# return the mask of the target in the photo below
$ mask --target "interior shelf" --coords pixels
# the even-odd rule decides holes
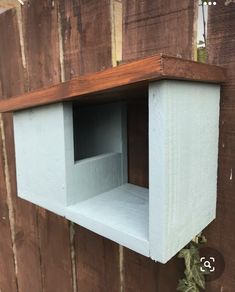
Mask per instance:
[[[149,224],[148,220],[149,216],[149,194],[148,189],[130,184],[125,184],[121,186],[74,205],[67,208],[66,217],[70,220],[101,235],[117,242],[122,245],[132,249],[149,257],[149,239],[148,241]]]

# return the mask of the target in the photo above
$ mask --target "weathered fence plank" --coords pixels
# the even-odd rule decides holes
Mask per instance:
[[[27,66],[28,78],[28,90],[32,90],[56,83],[60,81],[60,68],[59,49],[58,26],[58,18],[57,7],[54,1],[46,0],[41,0],[39,1],[28,1],[22,8],[22,16],[24,40],[25,56]]]
[[[2,133],[5,137],[5,141],[2,141],[1,153],[5,149],[5,155],[4,159],[1,163],[5,164],[4,174],[5,184],[8,186],[7,191],[8,200],[6,201],[10,223],[8,233],[11,232],[12,244],[12,251],[14,254],[17,274],[12,275],[13,279],[17,277],[19,291],[31,291],[32,289],[36,292],[41,290],[41,281],[40,258],[37,239],[37,226],[35,212],[35,207],[31,204],[17,198],[16,193],[15,167],[14,152],[14,146],[12,126],[12,114],[4,114],[2,117],[3,128],[2,126]],[[1,38],[0,49],[1,53],[0,56],[0,76],[2,92],[2,98],[23,93],[25,88],[26,84],[22,62],[17,19],[15,9],[7,11],[0,16],[0,31]],[[9,262],[4,263],[6,266],[10,266],[11,257],[8,258]],[[12,290],[2,290],[5,291],[17,291],[17,287],[12,288]],[[6,239],[6,247],[7,245],[7,233],[5,238],[4,234],[2,239]],[[9,272],[6,268],[5,273],[13,272],[12,268]],[[4,198],[1,198],[1,201],[4,205]],[[2,229],[1,236],[2,238]]]
[[[144,0],[140,1],[136,0],[132,0],[128,1],[123,1],[123,60],[133,59],[138,58],[155,53],[166,53],[181,56],[188,59],[192,59],[194,57],[195,47],[194,25],[197,15],[197,1],[184,0],[180,1],[167,0],[165,1]]]
[[[105,291],[120,292],[119,269],[119,252],[118,245],[109,240],[89,231],[83,227],[77,226],[76,229],[75,240],[76,248],[77,278],[79,291],[84,292],[101,292]]]
[[[216,6],[210,7],[209,11],[208,26],[208,38],[207,42],[208,48],[208,62],[221,65],[227,68],[227,80],[222,88],[220,124],[219,158],[218,181],[217,218],[208,228],[206,233],[208,240],[208,245],[215,248],[221,252],[225,260],[226,269],[224,273],[218,280],[208,283],[207,287],[207,291],[215,292],[224,291],[232,291],[235,286],[235,238],[231,227],[235,219],[235,196],[234,198],[235,186],[234,174],[235,166],[235,101],[235,31],[235,3],[231,3],[226,6],[225,3],[230,1],[218,1]]]
[[[9,208],[7,202],[7,190],[5,172],[4,163],[5,165],[3,150],[2,132],[0,127],[0,291],[17,291],[17,283],[15,267],[14,256],[12,246],[12,242],[9,213]],[[0,15],[0,27],[2,18]],[[0,124],[1,122],[1,116],[0,118]]]
[[[110,4],[111,0],[93,1],[87,1],[83,0],[77,1],[70,1],[60,1],[61,34],[62,36],[65,79],[67,80],[76,75],[98,71],[112,66],[111,20],[110,11],[111,13]]]

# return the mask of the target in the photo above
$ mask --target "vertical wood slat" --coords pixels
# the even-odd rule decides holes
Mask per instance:
[[[18,28],[16,11],[15,9],[11,9],[1,14],[0,13],[1,21],[0,25],[1,33],[0,48],[1,52],[0,57],[0,90],[1,98],[5,98],[8,96],[12,96],[18,94],[23,93],[25,86],[24,71],[22,63],[21,53],[20,42],[18,34]]]
[[[65,80],[70,80],[74,75],[89,73],[102,70],[112,66],[112,54],[111,37],[110,0],[94,1],[78,0],[80,1],[61,1],[59,2],[60,8],[61,27],[63,47],[63,55],[65,75]]]
[[[115,243],[84,228],[77,225],[76,230],[75,238],[76,250],[77,276],[78,288],[79,292],[103,292],[105,291],[120,292],[119,265],[119,252],[118,245]]]
[[[17,291],[17,283],[15,265],[12,244],[11,232],[9,216],[9,208],[7,202],[7,192],[6,179],[4,167],[5,162],[4,159],[3,149],[2,132],[0,128],[0,291]],[[3,17],[0,16],[0,27],[1,25],[1,21]]]
[[[81,59],[80,50],[81,45],[80,42],[80,34],[77,28],[81,24],[80,13],[80,9],[79,5],[80,1],[71,1],[73,0],[66,1],[60,0],[59,3],[60,28],[62,48],[62,51],[60,52],[61,56],[62,65],[64,69],[64,76],[65,80],[69,80],[80,73],[80,57]]]
[[[12,273],[11,277],[18,279],[18,288],[15,286],[8,290],[1,287],[3,291],[29,291],[33,289],[37,292],[41,290],[40,256],[37,244],[37,233],[35,213],[35,207],[31,204],[18,199],[16,195],[15,169],[13,136],[12,125],[12,114],[4,114],[2,117],[5,140],[1,146],[1,154],[5,146],[6,151],[4,161],[1,161],[2,167],[5,163],[5,184],[8,183],[8,200],[1,197],[1,202],[7,205],[10,222],[8,233],[11,232],[12,242],[12,252],[14,253],[16,268],[9,271],[6,268],[1,276],[4,280],[5,273]],[[24,78],[24,73],[21,56],[19,34],[17,24],[16,12],[13,8],[0,15],[1,44],[0,42],[0,75],[2,95],[3,98],[13,95],[20,94],[24,92],[26,82]],[[1,235],[7,247],[7,236],[1,228]],[[4,266],[6,267],[10,264],[11,256],[9,259],[5,259]],[[7,284],[11,285],[12,281]]]
[[[23,29],[25,53],[25,57],[27,65],[28,79],[28,90],[33,90],[60,82],[60,67],[59,50],[58,27],[58,19],[57,6],[55,5],[55,1],[47,0],[34,1],[30,0],[25,3],[22,7],[22,13]]]
[[[155,262],[150,259],[140,255],[130,250],[125,248],[124,251],[124,291],[131,292],[140,292],[144,291],[149,292],[161,292],[166,290],[159,290],[158,282],[159,274],[159,269]]]
[[[196,38],[195,37],[195,21],[197,14],[197,1],[184,0],[179,2],[171,0],[163,1],[146,0],[142,1],[134,0],[123,2],[123,61],[139,58],[156,53],[166,53],[181,56],[184,58],[193,59],[194,55]],[[164,265],[150,261],[149,259],[124,248],[124,291],[129,292],[135,291],[140,292],[144,290],[150,292],[162,291],[167,292],[176,291],[178,279],[183,276],[183,266],[181,261],[175,257]],[[129,182],[141,185],[148,180],[146,168],[140,166],[136,168],[135,154],[129,156]],[[129,153],[133,153],[137,152],[135,142],[129,145]],[[133,133],[138,133],[139,129],[138,123],[136,123],[135,128],[130,129]],[[146,146],[141,150],[144,157],[148,156]],[[130,117],[136,113],[129,112]],[[140,144],[145,145],[143,140]],[[133,134],[129,133],[130,137]]]
[[[139,1],[135,0],[123,1],[123,60],[135,59],[138,58],[155,53],[164,53],[181,56],[187,59],[193,59],[195,46],[194,29],[194,23],[196,15],[197,1],[184,0],[180,1],[167,0],[163,1],[145,0]]]
[[[29,90],[35,89],[60,82],[60,61],[58,25],[58,7],[54,1],[45,0],[39,1],[28,1],[22,8],[23,29],[25,48],[25,54],[28,76],[28,82]],[[37,207],[36,212],[38,235],[38,240],[37,244],[40,250],[40,261],[43,291],[73,291],[72,268],[70,248],[70,239],[69,222],[65,219],[41,208]],[[21,291],[30,291],[28,288]]]
[[[137,100],[133,100],[128,103],[128,113],[127,111],[128,119],[128,153],[128,180],[132,183],[144,187],[148,187],[149,175],[148,152],[148,103],[147,99],[139,99]]]
[[[231,3],[226,6],[224,1],[217,1],[217,5],[209,8],[208,23],[208,36],[207,43],[208,59],[209,63],[221,65],[227,68],[227,81],[222,88],[220,122],[219,160],[218,177],[218,188],[217,211],[216,219],[207,229],[206,235],[208,239],[208,245],[215,248],[221,252],[224,257],[226,268],[224,274],[218,279],[207,284],[207,291],[215,292],[220,291],[232,291],[235,286],[235,262],[234,258],[235,252],[235,241],[234,234],[231,228],[231,224],[235,221],[235,196],[234,198],[235,186],[234,174],[235,166],[235,101],[235,31],[235,3]]]
[[[117,67],[118,63],[122,60],[122,9],[123,5],[122,4],[122,0],[110,0],[110,5],[111,29],[112,49],[112,65]]]
[[[97,1],[87,1],[83,0],[75,1],[59,1],[61,24],[61,36],[63,44],[63,56],[65,80],[69,80],[74,76],[81,74],[99,71],[112,66],[112,47],[111,10],[112,1],[107,0]],[[106,291],[119,292],[120,288],[119,261],[119,246],[115,243],[77,225],[75,228],[75,244],[77,276],[77,283],[79,292],[102,292]]]

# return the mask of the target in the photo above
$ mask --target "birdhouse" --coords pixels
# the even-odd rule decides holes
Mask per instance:
[[[64,217],[86,228],[154,260],[165,263],[171,258],[216,217],[216,195],[219,122],[220,84],[225,80],[223,68],[161,55],[157,55],[92,74],[81,76],[64,83],[45,88],[6,100],[0,101],[0,112],[14,112],[14,131],[16,162],[18,196]],[[148,164],[149,184],[143,187],[129,182],[129,157],[135,155],[129,151],[130,135],[128,124],[128,105],[131,99],[132,104],[144,99],[149,110],[145,121],[148,126],[146,137],[148,144]],[[143,116],[139,115],[131,123],[142,123]],[[133,159],[137,160],[142,159],[140,150]],[[138,147],[138,140],[131,141]]]

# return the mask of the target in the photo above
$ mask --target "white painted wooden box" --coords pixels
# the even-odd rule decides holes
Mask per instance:
[[[129,184],[127,178],[127,135],[125,102],[116,102],[94,105],[80,105],[78,117],[73,117],[73,102],[53,104],[14,112],[14,126],[18,195],[22,198],[41,206],[137,252],[160,262],[165,263],[171,258],[215,218],[217,171],[220,85],[186,81],[163,80],[149,83],[149,189]]]

